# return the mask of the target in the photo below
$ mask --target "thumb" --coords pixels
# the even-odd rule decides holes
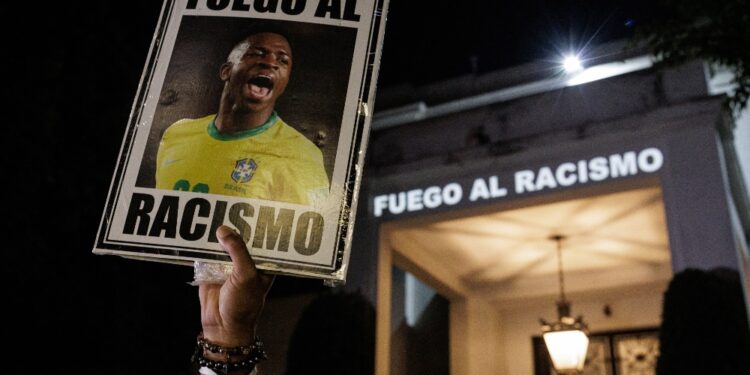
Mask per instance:
[[[217,229],[216,234],[221,246],[228,252],[233,264],[233,273],[236,277],[240,277],[240,280],[245,279],[251,279],[257,277],[258,272],[245,244],[241,236],[229,227],[222,225]]]

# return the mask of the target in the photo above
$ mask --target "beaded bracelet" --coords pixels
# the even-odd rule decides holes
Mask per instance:
[[[246,346],[228,347],[224,347],[218,344],[212,343],[203,337],[202,331],[198,336],[197,341],[197,346],[217,354],[226,354],[228,360],[230,355],[248,355],[254,351],[264,352],[263,342],[256,336],[254,343]]]
[[[233,347],[224,347],[206,340],[201,332],[198,337],[196,347],[192,359],[193,362],[215,371],[221,371],[226,375],[229,371],[240,370],[246,370],[250,372],[254,369],[255,365],[267,358],[262,341],[256,337],[253,345]],[[215,361],[205,358],[203,354],[205,349],[212,353],[226,354],[226,361]],[[232,355],[249,355],[250,357],[234,362],[230,359]]]

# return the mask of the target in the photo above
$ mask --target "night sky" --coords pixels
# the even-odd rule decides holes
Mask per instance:
[[[433,1],[402,1],[394,0],[390,5],[379,84],[385,87],[406,82],[417,84],[436,81],[475,72],[479,74],[532,61],[555,61],[564,53],[581,51],[587,45],[601,43],[631,35],[634,26],[645,19],[650,13],[643,0],[631,1],[562,0],[494,1],[469,0],[463,1],[437,0]]]
[[[6,15],[21,20],[21,26],[4,25],[7,83],[3,88],[7,118],[3,162],[5,188],[7,255],[3,268],[8,285],[5,302],[6,342],[17,347],[18,373],[40,373],[40,367],[55,367],[63,373],[72,368],[103,369],[169,368],[182,359],[187,361],[199,326],[197,293],[185,283],[192,279],[192,269],[91,255],[93,244],[122,139],[161,6],[160,0],[119,2],[90,2],[74,1],[37,4],[21,11],[5,10]],[[530,61],[556,59],[558,52],[629,35],[646,11],[640,8],[644,1],[501,1],[393,0],[388,18],[379,84],[382,88],[406,83],[419,84],[472,73],[481,73]],[[320,282],[281,278],[272,293],[281,294],[321,288]],[[28,36],[30,29],[41,31],[41,39]]]

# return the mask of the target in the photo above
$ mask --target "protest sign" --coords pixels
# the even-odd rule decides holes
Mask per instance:
[[[336,280],[345,280],[358,190],[370,122],[387,2],[377,0],[168,0],[164,5],[131,114],[95,246],[94,253],[191,265],[193,261],[230,262],[228,256],[220,248],[214,232],[222,224],[235,228],[245,240],[259,268],[285,274]]]

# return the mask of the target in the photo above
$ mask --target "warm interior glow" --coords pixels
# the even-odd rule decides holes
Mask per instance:
[[[563,331],[555,331],[544,333],[543,337],[553,363],[554,368],[561,374],[575,373],[582,370],[585,360],[589,340],[585,333],[579,330],[565,330]]]
[[[565,271],[571,275],[567,283],[572,289],[581,292],[612,288],[624,291],[650,283],[666,284],[672,277],[671,260],[666,228],[666,217],[660,187],[644,188],[501,211],[484,212],[480,215],[422,224],[398,224],[388,241],[411,261],[426,267],[442,267],[431,273],[439,276],[439,282],[467,286],[504,309],[512,309],[522,305],[527,306],[558,293],[557,262],[550,252],[549,234],[550,228],[562,228],[571,233],[579,233],[574,240],[575,251],[566,252]],[[621,233],[638,233],[640,240],[634,241]],[[513,181],[505,181],[511,187]]]

